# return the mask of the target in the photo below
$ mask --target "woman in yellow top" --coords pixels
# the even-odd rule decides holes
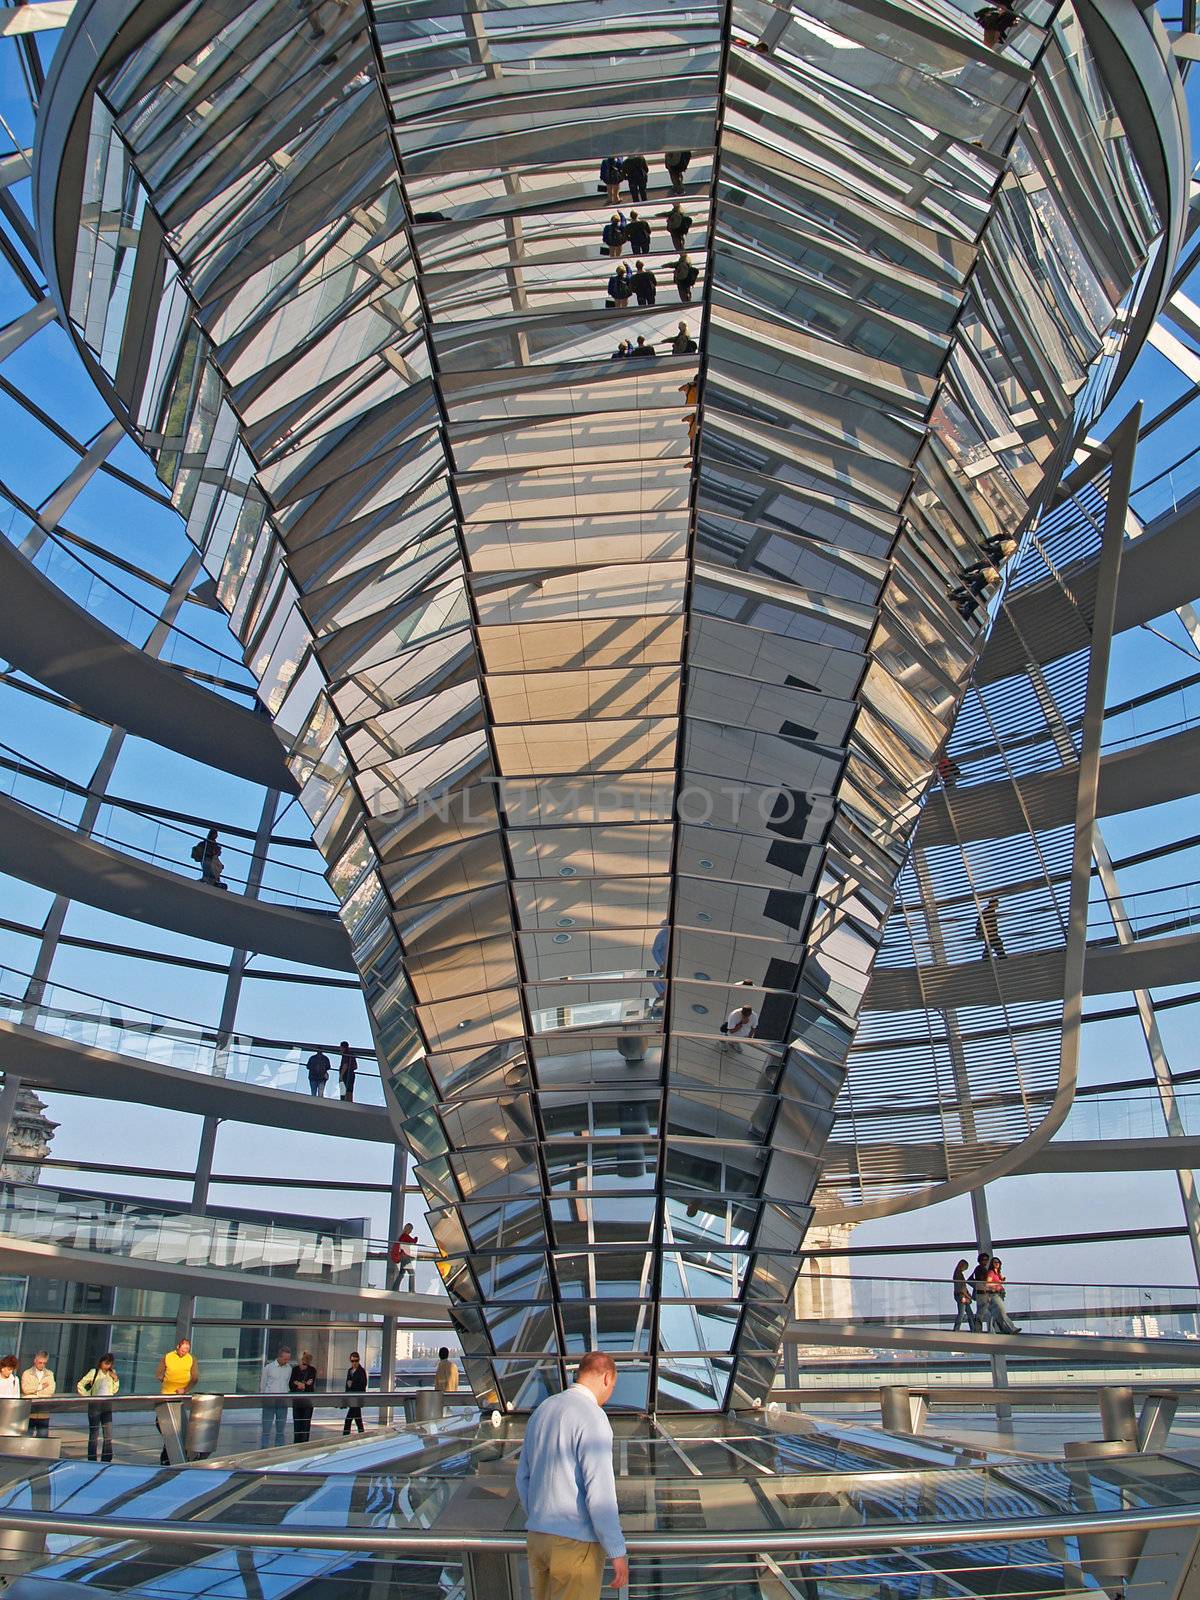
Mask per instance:
[[[190,1340],[180,1339],[174,1349],[165,1353],[161,1358],[156,1371],[156,1377],[160,1385],[160,1393],[167,1395],[185,1395],[199,1382],[199,1366],[191,1351]],[[165,1466],[171,1463],[165,1446],[160,1455],[160,1463]],[[186,1429],[186,1411],[182,1422]],[[156,1428],[161,1430],[156,1417]]]
[[[89,1431],[87,1457],[91,1461],[97,1460],[97,1448],[103,1438],[102,1449],[99,1459],[107,1464],[113,1460],[112,1405],[104,1402],[119,1392],[120,1385],[112,1352],[106,1352],[92,1368],[84,1374],[76,1385],[77,1393],[89,1397],[88,1414]]]

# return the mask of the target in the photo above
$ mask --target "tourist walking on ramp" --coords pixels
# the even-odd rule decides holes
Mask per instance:
[[[351,1395],[359,1395],[367,1391],[367,1372],[362,1365],[359,1351],[351,1352],[344,1388]],[[350,1403],[344,1420],[343,1435],[350,1435],[352,1423],[360,1434],[364,1432],[361,1404]]]
[[[987,1318],[988,1294],[987,1282],[991,1259],[990,1252],[984,1251],[978,1254],[976,1266],[972,1270],[969,1281],[974,1295],[974,1313],[972,1321],[972,1331],[980,1332]]]
[[[404,1278],[408,1277],[409,1292],[415,1292],[415,1261],[418,1251],[418,1241],[411,1223],[406,1223],[401,1233],[390,1247],[389,1256],[394,1270],[391,1288],[394,1293],[402,1290]]]
[[[999,930],[998,919],[999,898],[993,895],[981,909],[974,929],[974,938],[983,944],[981,959],[987,959],[989,954],[993,954],[999,959],[1006,959],[1006,949]]]
[[[959,1261],[953,1270],[952,1289],[956,1312],[955,1320],[951,1332],[957,1332],[965,1321],[974,1330],[974,1318],[971,1307],[972,1299],[972,1288],[967,1278],[968,1260],[964,1258]]]
[[[199,864],[201,881],[215,887],[226,888],[223,879],[223,863],[217,827],[210,827],[204,840],[198,842],[193,848],[191,853],[192,859]]]
[[[1015,1324],[1007,1312],[1005,1301],[1006,1282],[1002,1272],[1002,1263],[1000,1258],[993,1256],[990,1262],[986,1281],[988,1289],[988,1308],[989,1326],[994,1331],[1006,1334],[1019,1334],[1024,1331]]]

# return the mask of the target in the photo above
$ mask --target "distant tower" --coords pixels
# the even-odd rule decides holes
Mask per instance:
[[[42,1166],[49,1154],[51,1141],[59,1124],[45,1117],[46,1104],[33,1089],[23,1086],[18,1092],[3,1160],[0,1164],[0,1180],[10,1182],[35,1183],[40,1180]]]

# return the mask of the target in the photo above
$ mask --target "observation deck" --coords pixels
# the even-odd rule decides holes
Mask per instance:
[[[937,1591],[947,1577],[963,1600],[1011,1591],[1038,1600],[1068,1593],[1141,1593],[1183,1581],[1195,1555],[1200,1475],[1185,1453],[1114,1454],[1094,1445],[1091,1458],[1023,1460],[937,1438],[903,1436],[851,1421],[811,1421],[779,1413],[770,1417],[615,1418],[618,1498],[631,1558],[631,1597],[679,1594],[698,1600],[760,1600],[769,1595],[825,1596],[852,1588],[880,1594]],[[13,1585],[14,1600],[83,1600],[153,1583],[158,1593],[195,1593],[247,1559],[297,1596],[327,1592],[331,1583],[363,1582],[419,1600],[468,1595],[513,1600],[521,1593],[512,1557],[523,1548],[522,1519],[513,1481],[524,1420],[510,1416],[493,1422],[462,1419],[287,1453],[269,1472],[247,1471],[231,1458],[169,1471],[127,1466],[105,1473],[72,1461],[28,1472],[0,1491],[0,1528],[88,1539],[87,1547],[24,1560],[35,1571]]]
[[[990,542],[1033,525],[1073,447],[1131,363],[1164,295],[1188,200],[1181,90],[1162,28],[1128,0],[1029,5],[1002,49],[957,5],[777,11],[746,0],[605,8],[602,39],[577,3],[418,15],[399,2],[161,9],[151,0],[80,0],[47,81],[34,164],[39,244],[61,315],[113,410],[150,451],[227,610],[322,850],[375,1024],[389,1116],[415,1155],[473,1383],[481,1397],[522,1408],[561,1384],[577,1350],[613,1348],[630,1403],[657,1411],[743,1405],[767,1393],[833,1115],[894,886],[1007,571],[961,597]],[[640,212],[658,292],[626,307],[600,233],[615,208]],[[717,1211],[740,1291],[718,1317],[706,1305],[696,1203]],[[678,198],[695,275],[669,304],[679,243],[666,214]],[[1104,671],[1108,566],[1097,567],[1093,667]],[[730,1047],[717,1025],[749,1003],[757,1048]],[[596,192],[601,161],[627,154],[629,196]],[[630,986],[637,1016],[595,1020]],[[613,360],[623,336],[652,354]]]

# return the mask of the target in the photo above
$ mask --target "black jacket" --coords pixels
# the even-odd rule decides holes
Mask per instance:
[[[630,281],[634,293],[640,298],[645,298],[653,302],[656,296],[657,281],[653,273],[646,271],[634,273]]]
[[[359,1393],[366,1392],[368,1385],[368,1376],[365,1367],[360,1364],[357,1368],[348,1368],[345,1386],[347,1392]]]
[[[650,172],[644,156],[637,155],[622,157],[622,166],[625,179],[645,180]]]
[[[636,255],[648,253],[651,247],[651,231],[649,225],[640,217],[636,222],[629,225],[626,231],[626,236],[633,252]]]

